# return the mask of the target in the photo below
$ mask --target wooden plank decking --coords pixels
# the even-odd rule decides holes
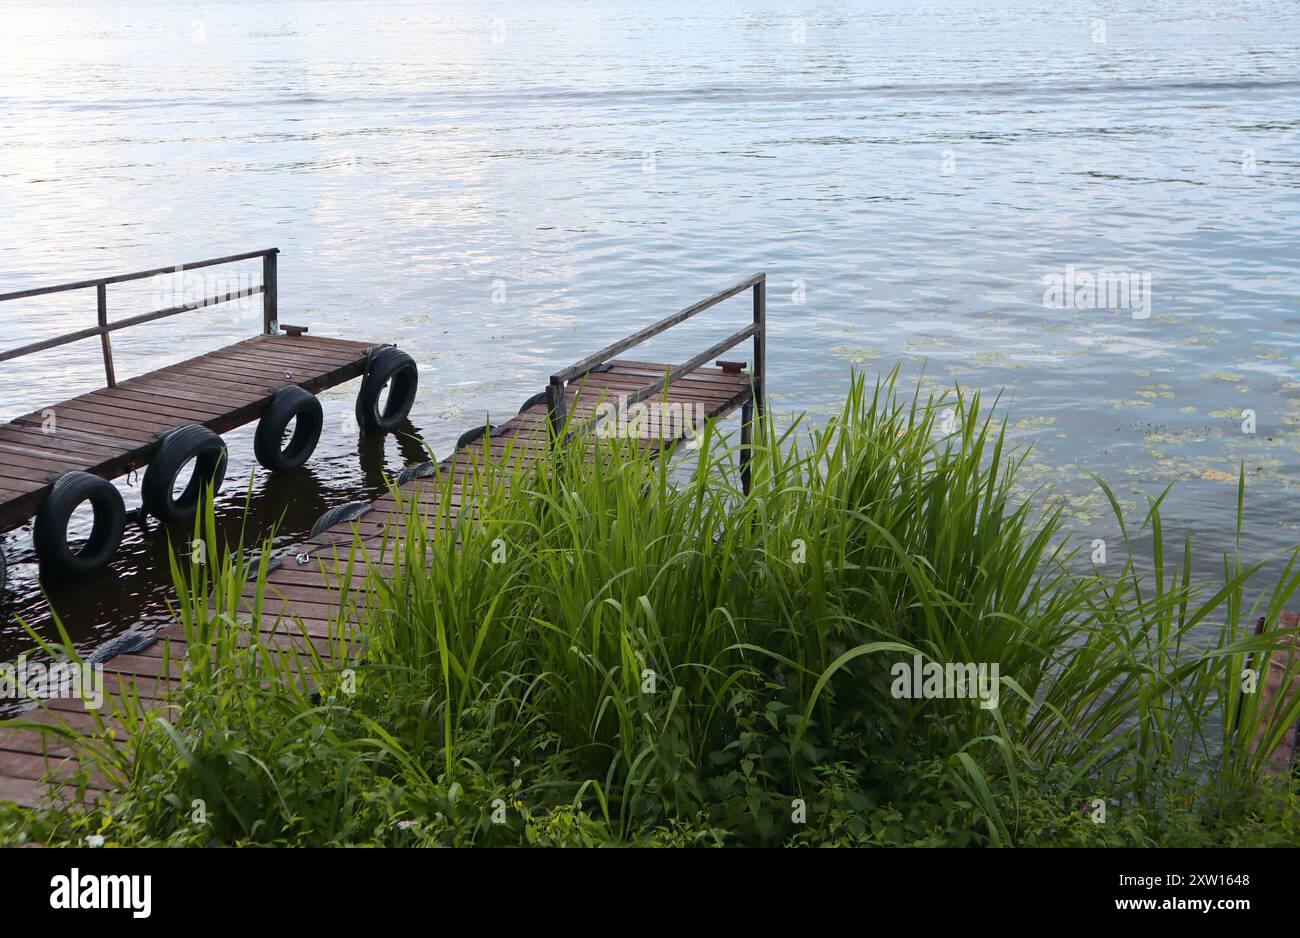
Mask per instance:
[[[307,335],[260,335],[219,350],[46,407],[0,425],[0,532],[18,526],[35,514],[56,476],[70,470],[86,471],[111,479],[147,464],[163,435],[178,426],[197,423],[221,433],[259,418],[277,388],[296,383],[314,393],[362,375],[373,344]]]
[[[401,525],[407,516],[392,493],[376,501],[359,521],[340,523],[313,538],[306,538],[278,553],[279,564],[268,574],[260,632],[270,643],[304,650],[307,641],[328,659],[327,635],[338,608],[336,545],[350,544],[356,535],[373,556],[390,528]],[[250,354],[267,362],[257,374],[264,382],[248,389],[249,400],[242,405],[254,416],[265,403],[269,388],[285,381],[279,370],[288,364],[294,371],[294,380],[313,390],[341,374],[359,374],[366,346],[330,340],[262,337],[233,347],[245,362]],[[68,750],[34,730],[0,730],[0,798],[32,806],[46,798],[51,782],[75,770],[76,764]],[[753,392],[750,374],[702,366],[674,380],[662,401],[689,420],[689,430],[699,429],[702,420],[724,416],[749,401]],[[179,625],[160,630],[161,641],[135,653],[111,659],[104,667],[109,691],[134,683],[143,698],[155,700],[164,711],[167,693],[179,684],[179,662],[184,660],[185,642]],[[620,395],[630,395],[671,371],[670,366],[636,361],[615,360],[608,370],[590,373],[567,389],[565,404],[574,421],[591,416],[600,401],[615,402]],[[541,402],[494,429],[489,443],[496,454],[513,445],[515,454],[527,461],[547,444],[547,405]],[[49,701],[47,708],[27,713],[25,719],[89,728],[93,722],[79,701]],[[401,487],[401,499],[421,498],[426,507],[441,487],[439,478],[413,479]],[[440,471],[462,472],[486,443],[481,438],[441,462]],[[195,368],[200,386],[210,378],[222,381],[223,367],[204,359],[185,364]],[[666,436],[654,421],[645,424],[642,440],[657,450]],[[308,361],[289,362],[294,350],[311,350]],[[456,484],[450,509],[453,517],[459,508],[460,483]],[[344,361],[349,351],[361,357],[350,364]],[[94,423],[85,423],[87,432],[99,434]],[[673,427],[680,438],[688,428]],[[256,584],[249,584],[247,596],[251,598]],[[181,395],[184,386],[170,385]],[[186,399],[173,395],[180,407]]]

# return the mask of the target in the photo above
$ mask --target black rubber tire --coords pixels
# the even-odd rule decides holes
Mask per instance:
[[[141,484],[142,501],[145,511],[165,523],[192,521],[204,496],[206,486],[211,485],[213,492],[219,491],[225,476],[227,460],[226,445],[219,435],[200,425],[186,425],[169,433],[151,458]],[[173,497],[177,476],[191,459],[195,461],[193,474],[180,497]]]
[[[464,433],[458,438],[455,449],[458,450],[476,441],[480,438],[489,433],[495,437],[500,428],[494,425],[485,424],[470,429]]]
[[[121,495],[111,483],[100,477],[84,472],[69,472],[58,478],[49,492],[35,518],[33,537],[34,546],[43,571],[61,574],[81,574],[93,572],[108,564],[120,544],[125,524],[125,510]],[[78,506],[89,499],[94,510],[94,521],[90,538],[79,551],[74,552],[68,543],[67,528],[70,517]]]
[[[355,501],[336,506],[328,510],[319,517],[310,530],[309,538],[313,538],[339,523],[345,521],[355,521],[370,510],[372,505],[363,501]]]
[[[395,479],[395,485],[400,486],[412,480],[436,477],[441,473],[437,464],[427,461],[418,464],[406,467],[399,472]]]
[[[254,442],[255,456],[261,465],[270,471],[287,471],[301,467],[312,454],[319,440],[323,424],[323,410],[318,398],[299,386],[292,385],[277,389],[270,404],[260,420],[255,433]],[[297,418],[292,436],[287,445],[282,446],[284,433],[289,423]]]
[[[157,643],[161,637],[160,632],[144,633],[133,630],[119,635],[94,650],[86,660],[92,664],[103,664],[120,655],[137,653],[146,649]]]
[[[541,391],[527,399],[520,407],[518,413],[522,413],[532,407],[546,402],[547,398],[547,391]]]
[[[418,385],[418,369],[413,359],[406,353],[394,347],[386,346],[375,351],[371,357],[357,396],[355,408],[357,423],[365,431],[390,431],[399,425],[408,415],[414,402]],[[384,388],[391,382],[389,393],[381,412],[380,396]]]
[[[0,551],[0,594],[3,594],[7,585],[7,563],[3,551]]]

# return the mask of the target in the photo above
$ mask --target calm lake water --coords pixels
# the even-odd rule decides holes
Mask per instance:
[[[873,373],[899,362],[907,381],[1000,391],[1016,440],[1034,445],[1025,480],[1071,493],[1074,529],[1084,542],[1116,530],[1088,473],[1101,473],[1131,506],[1176,481],[1166,505],[1170,527],[1193,529],[1207,570],[1233,539],[1237,469],[1249,475],[1245,538],[1252,557],[1300,544],[1297,258],[1300,254],[1300,7],[1293,3],[1135,2],[1124,12],[1081,0],[916,0],[863,4],[568,2],[0,2],[0,291],[279,246],[281,319],[329,336],[397,342],[419,360],[422,387],[411,420],[438,454],[485,415],[510,416],[553,370],[756,269],[769,272],[769,388],[779,412],[834,410],[854,365]],[[283,516],[282,539],[302,532],[327,506],[374,494],[406,458],[394,440],[362,448],[350,421],[355,382],[322,395],[327,425],[310,470],[280,480],[253,474],[250,528],[261,533]],[[102,578],[49,592],[82,647],[167,609],[166,535],[130,527],[120,558]],[[258,307],[203,310],[115,336],[118,376],[139,373],[253,335],[261,325]],[[103,380],[94,340],[0,366],[0,418],[10,418],[95,387]],[[0,306],[0,348],[94,323],[93,291]],[[3,536],[11,567],[0,658],[28,645],[15,621],[43,608],[27,528]],[[644,350],[658,360],[680,361],[744,323],[745,301],[723,306]],[[236,526],[253,461],[251,426],[229,435],[232,464],[220,510]],[[117,317],[169,304],[172,294],[228,281],[109,289]],[[1085,275],[1110,273],[1111,296],[1089,297]],[[219,273],[236,287],[260,281],[253,266]]]

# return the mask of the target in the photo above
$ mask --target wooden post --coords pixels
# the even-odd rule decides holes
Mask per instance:
[[[269,250],[263,257],[263,279],[264,291],[263,295],[264,333],[272,336],[278,332],[278,289],[277,250]]]
[[[552,445],[557,444],[563,431],[566,418],[566,408],[564,395],[565,383],[557,376],[552,376],[546,390],[547,414],[550,439]]]
[[[110,337],[107,331],[100,332],[107,386],[111,388],[115,386],[115,373],[113,364]],[[98,325],[104,330],[108,326],[107,313],[106,284],[100,282],[97,286]]]

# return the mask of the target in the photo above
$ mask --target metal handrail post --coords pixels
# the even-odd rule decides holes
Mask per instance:
[[[756,429],[761,430],[765,409],[764,394],[766,302],[764,276],[755,282],[753,289],[753,347],[754,363],[751,372],[751,397],[741,408],[740,472],[743,494],[748,495],[751,490],[752,469],[751,465],[754,433]]]
[[[753,288],[753,318],[755,329],[753,341],[754,365],[752,370],[756,412],[761,421],[765,408],[764,391],[765,377],[766,327],[766,298],[765,276],[756,282]]]
[[[278,332],[278,252],[273,249],[263,255],[263,308],[264,334],[273,335]]]
[[[111,388],[116,386],[110,336],[108,331],[107,310],[106,283],[99,283],[96,290],[97,294],[97,316],[99,327],[103,330],[100,334],[103,359],[107,386]]]

